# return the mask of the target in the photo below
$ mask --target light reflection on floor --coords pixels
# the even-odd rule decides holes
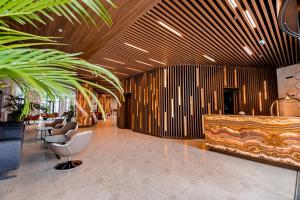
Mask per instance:
[[[47,152],[47,147],[40,141],[34,140],[35,132],[31,126],[26,133],[23,149],[22,165],[18,171],[9,173],[18,177],[0,181],[0,199],[26,200],[43,199],[64,199],[68,200],[75,199],[115,200],[119,199],[130,200],[136,199],[141,200],[153,199],[158,200],[179,199],[196,200],[233,199],[251,199],[276,200],[293,199],[296,174],[295,171],[267,165],[209,151],[203,149],[203,141],[195,140],[183,140],[165,139],[116,128],[116,122],[111,118],[105,122],[100,122],[94,127],[86,128],[94,131],[93,143],[82,153],[74,158],[82,159],[84,163],[81,167],[70,171],[55,171],[52,166],[66,159],[58,160]]]

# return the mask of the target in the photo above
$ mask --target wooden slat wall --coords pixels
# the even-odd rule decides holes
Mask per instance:
[[[223,99],[223,88],[234,88],[238,89],[238,98],[239,106],[237,112],[241,110],[245,111],[247,115],[269,115],[269,108],[273,100],[277,99],[277,91],[276,70],[269,68],[247,68],[216,66],[184,65],[170,67],[160,68],[138,75],[123,80],[125,93],[132,93],[132,129],[135,131],[158,136],[172,138],[203,138],[201,123],[203,114],[222,114],[224,110]],[[119,113],[119,127],[122,128],[123,107]]]

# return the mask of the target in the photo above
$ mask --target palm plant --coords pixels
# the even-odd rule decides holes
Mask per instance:
[[[109,26],[113,24],[108,12],[100,0],[4,0],[0,0],[0,89],[5,86],[4,81],[9,79],[16,84],[21,90],[24,96],[24,108],[22,114],[23,117],[30,111],[30,92],[34,89],[35,92],[41,96],[46,95],[53,99],[56,97],[62,98],[69,95],[76,90],[82,94],[86,100],[91,106],[91,98],[97,102],[102,113],[104,112],[101,104],[92,92],[81,85],[88,84],[96,88],[99,88],[111,94],[119,101],[116,94],[111,90],[102,85],[86,80],[80,78],[76,75],[79,70],[100,77],[110,83],[119,93],[124,93],[119,79],[109,71],[102,67],[88,62],[77,57],[80,53],[73,54],[67,53],[53,49],[40,49],[36,46],[45,45],[52,45],[57,44],[54,38],[35,35],[15,30],[11,26],[12,23],[17,23],[23,25],[28,23],[36,27],[38,23],[46,24],[46,20],[53,20],[52,15],[63,16],[72,23],[81,22],[89,23],[97,27],[96,21],[92,18],[88,11],[93,12]],[[111,0],[106,0],[110,5],[115,6]]]

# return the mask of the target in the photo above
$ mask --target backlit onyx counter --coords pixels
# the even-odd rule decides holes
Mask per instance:
[[[260,116],[223,115],[204,115],[203,121],[204,125],[204,132],[206,140],[206,147],[231,153],[240,154],[241,155],[262,160],[270,161],[289,166],[300,167],[300,117],[282,117]]]

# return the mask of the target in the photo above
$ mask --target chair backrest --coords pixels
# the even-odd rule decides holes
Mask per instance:
[[[77,130],[78,128],[78,123],[76,122],[70,122],[66,123],[66,124],[63,128],[67,130]]]
[[[72,155],[75,155],[81,152],[87,147],[91,140],[93,132],[91,131],[88,131],[84,132],[74,135],[66,144],[68,147]]]
[[[64,119],[56,119],[51,123],[55,126],[57,124],[63,123],[64,121]]]
[[[52,133],[54,135],[61,135],[66,134],[70,131],[76,131],[78,128],[78,123],[76,122],[69,122],[65,124],[62,128],[58,129],[54,129]]]
[[[87,131],[85,132],[79,133],[75,135],[65,144],[59,144],[53,143],[51,144],[52,148],[58,155],[66,157],[73,156],[80,153],[87,147],[91,140],[93,132],[91,131]]]

